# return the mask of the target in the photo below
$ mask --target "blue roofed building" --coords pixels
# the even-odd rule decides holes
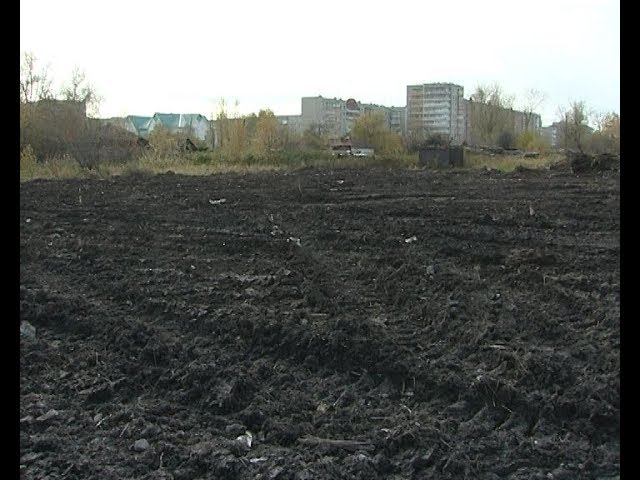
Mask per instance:
[[[156,127],[161,126],[168,128],[171,133],[180,133],[185,135],[189,138],[196,138],[203,141],[205,140],[210,129],[210,123],[206,117],[200,114],[191,114],[155,113],[153,117],[149,120],[148,127],[148,133],[152,132]]]
[[[148,137],[149,131],[149,123],[152,117],[139,116],[133,115],[129,115],[124,118],[124,128],[129,131],[139,136],[144,138]]]

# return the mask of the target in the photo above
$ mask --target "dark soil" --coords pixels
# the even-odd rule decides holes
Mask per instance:
[[[34,181],[20,185],[20,320],[36,327],[36,337],[22,336],[20,352],[20,464],[22,478],[147,479],[474,479],[614,479],[620,475],[620,259],[619,172],[600,172],[581,176],[558,172],[317,171],[313,169],[292,173],[190,177],[176,175],[134,176],[104,180]]]

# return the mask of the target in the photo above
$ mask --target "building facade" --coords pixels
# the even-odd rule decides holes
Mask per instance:
[[[561,134],[561,127],[560,122],[555,122],[550,125],[546,127],[541,128],[541,133],[544,138],[550,146],[555,148],[559,147]]]
[[[389,124],[392,131],[396,133],[404,136],[406,133],[406,107],[389,107]]]
[[[304,130],[302,123],[302,119],[301,115],[280,115],[276,117],[281,125],[287,127],[293,131],[300,132]]]
[[[354,99],[345,100],[337,98],[327,98],[320,96],[314,97],[301,97],[301,115],[281,115],[277,117],[282,125],[286,125],[300,133],[306,130],[312,130],[320,135],[324,135],[334,138],[338,138],[348,135],[351,131],[356,120],[363,114],[371,112],[379,112],[383,114],[387,126],[393,131],[400,134],[405,134],[405,107],[390,107],[374,104],[359,103]]]
[[[310,129],[316,131],[317,134],[336,136],[344,135],[346,131],[346,102],[340,99],[334,98],[332,99],[320,96],[316,97],[303,97],[301,101],[301,124],[304,130]]]
[[[442,135],[449,139],[452,144],[461,144],[465,138],[465,129],[464,106],[463,102],[464,90],[462,86],[451,83],[429,83],[431,84],[413,85],[407,86],[406,125],[406,133],[417,138],[426,138],[431,135]]]

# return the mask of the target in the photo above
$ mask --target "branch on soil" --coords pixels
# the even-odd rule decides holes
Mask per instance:
[[[308,435],[307,437],[299,438],[297,442],[307,445],[321,445],[340,448],[348,450],[359,450],[361,449],[370,450],[374,449],[374,445],[368,442],[361,441],[347,440],[325,439]]]

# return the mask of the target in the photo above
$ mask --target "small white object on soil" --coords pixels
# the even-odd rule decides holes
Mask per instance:
[[[289,242],[293,242],[296,246],[301,247],[301,240],[298,238],[293,237],[289,237],[287,241]]]
[[[253,437],[253,436],[250,431],[246,431],[244,435],[238,436],[235,440],[248,448],[251,448]]]
[[[20,325],[20,334],[22,337],[31,338],[35,338],[36,336],[36,328],[28,322],[26,321],[22,321]]]
[[[140,452],[144,451],[150,448],[150,446],[149,442],[145,439],[140,439],[136,441],[135,442],[133,448],[135,451]]]

